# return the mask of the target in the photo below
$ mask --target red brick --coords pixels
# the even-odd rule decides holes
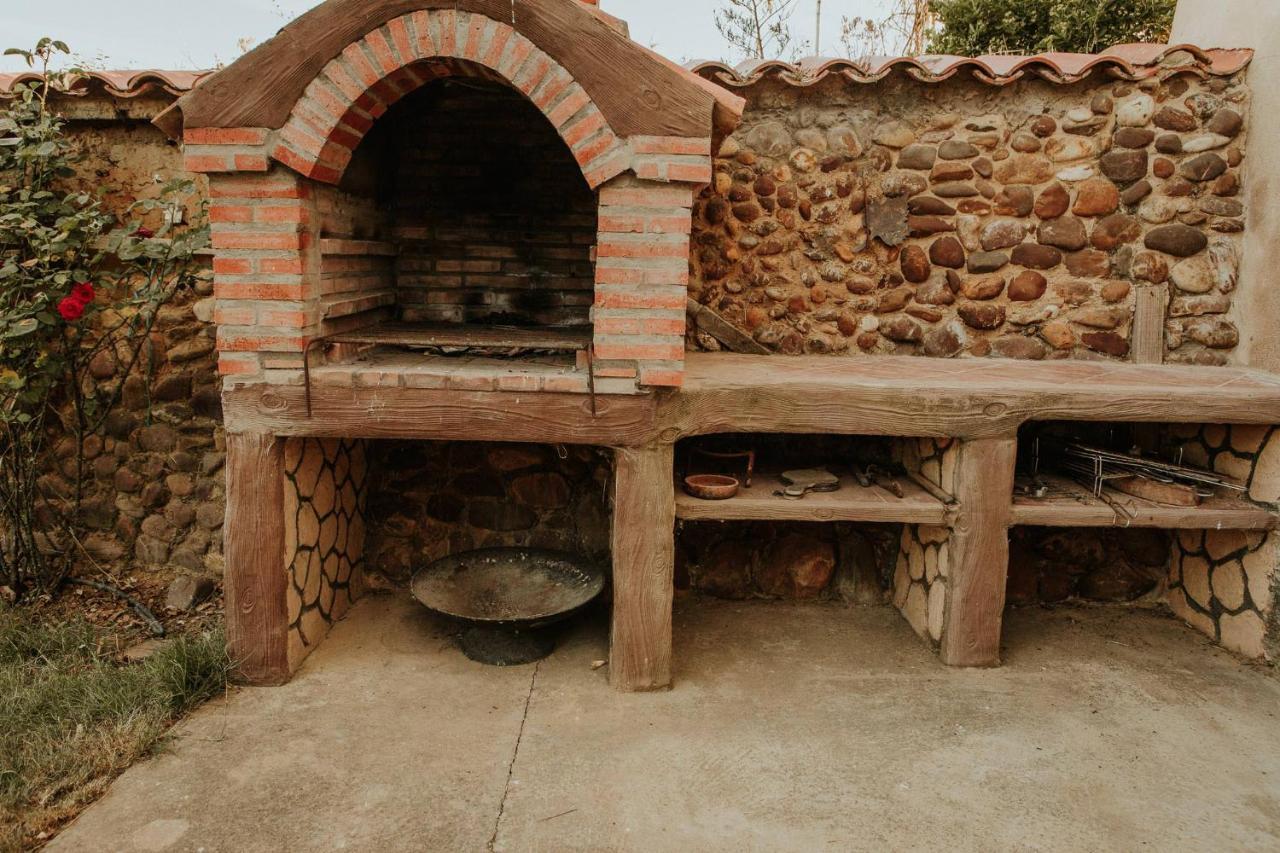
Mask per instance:
[[[365,37],[364,42],[371,50],[378,62],[380,69],[384,75],[388,75],[399,69],[401,65],[393,50],[386,33],[379,29],[370,33]]]
[[[266,142],[268,131],[262,128],[190,128],[184,130],[183,139],[185,144],[226,145],[261,145]]]
[[[224,354],[219,357],[218,368],[219,374],[225,376],[255,374],[260,373],[260,366],[256,356],[248,356]]]
[[[646,292],[617,292],[596,290],[594,305],[598,308],[643,309],[681,309],[686,306],[687,296],[683,290],[678,291],[673,288],[671,294]]]
[[[391,36],[395,46],[399,52],[403,62],[411,62],[417,58],[406,25],[407,15],[392,20],[387,25],[387,29]]]
[[[585,393],[589,390],[588,379],[584,376],[547,376],[543,384],[543,390],[552,393]]]
[[[635,285],[640,284],[666,286],[688,286],[687,265],[683,270],[671,269],[667,270],[612,266],[608,265],[609,258],[597,265],[595,279],[598,286],[623,285]]]
[[[589,186],[594,189],[599,187],[607,181],[631,167],[632,163],[631,155],[624,149],[615,149],[604,156],[597,161],[583,166],[583,174]]]
[[[666,335],[683,336],[685,332],[685,321],[683,317],[679,318],[644,317],[624,318],[613,317],[605,318],[598,318],[594,322],[595,333],[601,335]]]
[[[212,236],[212,246],[216,249],[296,250],[304,248],[306,244],[306,235],[297,233],[245,232],[235,232],[215,231]]]
[[[341,172],[337,169],[330,166],[326,166],[292,149],[285,145],[281,144],[272,153],[273,158],[292,169],[308,177],[332,184],[337,184],[341,177]]]
[[[436,14],[436,18],[439,29],[439,51],[442,56],[456,56],[456,30],[457,20],[454,10],[443,9]]]
[[[388,78],[396,87],[406,94],[411,93],[428,81],[429,77],[421,74],[411,66],[404,66],[399,69]]]
[[[499,376],[497,380],[497,391],[538,391],[542,386],[542,377],[535,375],[510,374]]]
[[[323,74],[342,95],[348,105],[354,104],[367,88],[365,84],[356,78],[347,67],[339,60],[335,59],[329,62],[326,66]]]
[[[638,154],[699,155],[710,156],[711,139],[706,138],[665,137],[639,136],[632,138],[632,147],[634,152]]]
[[[612,257],[639,258],[675,258],[686,259],[688,255],[687,241],[671,242],[644,241],[640,240],[626,241],[616,240],[607,234],[601,234],[597,249],[597,256],[601,258]]]
[[[641,364],[640,371],[640,384],[650,386],[673,387],[681,387],[684,383],[684,371],[668,368],[647,368]]]
[[[210,194],[211,198],[248,199],[299,199],[308,197],[307,189],[286,175],[284,180],[262,176],[226,177],[219,176],[211,181]]]
[[[427,11],[420,10],[412,13],[412,19],[417,38],[417,55],[424,57],[430,57],[436,55],[436,47],[431,37],[430,30],[430,17]]]
[[[214,291],[216,297],[220,299],[237,300],[300,300],[306,298],[306,286],[302,284],[286,284],[251,282],[228,282],[216,281]]]
[[[612,206],[679,207],[688,208],[692,206],[693,195],[690,189],[651,185],[649,186],[627,186],[603,188],[600,193],[600,202],[602,207]]]
[[[590,98],[585,91],[580,88],[576,88],[550,111],[547,115],[553,126],[560,128],[571,118],[585,107],[591,103]]]
[[[258,272],[262,274],[302,274],[304,270],[304,260],[299,256],[295,255],[290,257],[262,258],[257,261]]]
[[[311,324],[309,312],[301,311],[263,310],[258,321],[260,325],[271,327],[301,329]]]
[[[214,313],[214,322],[218,324],[247,326],[256,323],[256,314],[254,309],[251,305],[247,307],[218,307]]]
[[[682,360],[684,356],[683,340],[675,344],[641,343],[631,343],[624,339],[616,342],[611,340],[598,340],[595,346],[595,357],[612,360],[650,360],[673,361]]]
[[[231,275],[252,274],[252,261],[243,258],[215,257],[213,261],[213,270],[216,275],[224,274]]]
[[[469,375],[464,373],[445,376],[445,388],[462,391],[495,391],[497,376],[475,375]]]
[[[538,52],[516,76],[517,88],[526,95],[533,93],[551,71],[553,66],[552,61],[545,53]]]
[[[285,145],[281,144],[276,147],[272,154],[274,159],[286,166],[305,175],[309,174],[315,165],[315,161],[297,152]]]
[[[301,224],[308,222],[310,217],[308,209],[299,205],[289,206],[267,206],[259,207],[254,210],[257,220],[264,223],[278,223]]]
[[[594,371],[596,378],[620,378],[624,379],[635,378],[638,374],[638,370],[636,366],[626,366],[622,365],[612,366],[602,366],[596,363]]]
[[[705,164],[692,164],[674,163],[667,166],[667,178],[671,181],[703,184],[711,182],[712,176],[712,167],[709,159]]]
[[[611,131],[606,130],[593,140],[586,143],[574,153],[575,159],[580,166],[586,166],[610,149],[616,143],[616,138]]]
[[[603,116],[598,110],[592,109],[583,118],[565,129],[562,138],[571,149],[605,127],[605,121]]]
[[[183,163],[185,171],[202,173],[209,172],[221,172],[234,171],[228,155],[186,154]]]
[[[328,128],[308,127],[309,123],[306,117],[295,113],[280,132],[280,138],[285,141],[296,151],[312,159],[318,158],[325,144],[327,137]]]
[[[485,65],[491,68],[495,67],[502,54],[503,50],[510,39],[514,31],[511,27],[504,23],[500,23],[496,28],[491,40],[489,48],[480,61]]]
[[[509,80],[518,71],[526,59],[535,47],[530,40],[517,32],[516,39],[510,56],[496,69]]]
[[[265,155],[257,154],[236,154],[234,157],[234,166],[237,171],[256,172],[264,172],[269,170],[269,163],[268,159]]]
[[[247,205],[224,205],[216,204],[209,207],[209,223],[246,223],[253,221],[254,209]]]
[[[546,114],[551,104],[575,81],[563,68],[558,68],[552,77],[547,79],[542,89],[534,94],[533,102]]]
[[[218,346],[219,352],[260,352],[264,351],[283,352],[302,351],[306,344],[306,338],[302,336],[295,336],[243,333],[228,334],[223,330],[219,330]]]
[[[476,60],[480,59],[479,51],[481,39],[487,19],[480,15],[472,15],[468,26],[465,45],[463,46],[462,55],[469,59]]]
[[[341,117],[339,125],[343,127],[348,128],[361,138],[373,128],[374,121],[355,108],[354,107],[345,113]]]
[[[355,79],[367,89],[377,83],[383,75],[371,62],[359,43],[353,43],[344,49],[341,54],[349,69],[353,72]]]

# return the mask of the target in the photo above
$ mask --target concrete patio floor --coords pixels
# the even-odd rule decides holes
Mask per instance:
[[[299,851],[332,849],[442,851],[1066,850],[1280,849],[1280,681],[1269,670],[1240,662],[1161,613],[1105,608],[1016,611],[1007,618],[1005,667],[995,671],[946,670],[891,609],[680,599],[676,616],[677,687],[659,695],[617,695],[591,663],[605,656],[607,625],[599,618],[576,628],[553,656],[536,666],[497,670],[471,663],[452,647],[447,630],[406,599],[382,595],[362,602],[287,687],[243,690],[191,717],[168,753],[133,768],[48,848],[55,851]]]

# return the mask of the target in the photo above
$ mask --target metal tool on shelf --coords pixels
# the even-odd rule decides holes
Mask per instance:
[[[1039,476],[1045,465],[1062,471],[1090,490],[1094,496],[1117,508],[1122,506],[1106,493],[1108,489],[1166,505],[1195,506],[1203,499],[1212,497],[1219,488],[1244,493],[1248,488],[1218,473],[1180,463],[1173,463],[1144,456],[1139,450],[1129,453],[1113,451],[1072,440],[1041,436],[1032,442],[1032,470],[1033,484],[1039,481]],[[1038,498],[1043,496],[1038,488],[1031,493]]]
[[[804,499],[810,492],[834,492],[840,489],[839,477],[824,468],[790,470],[779,475],[785,488],[774,492],[775,496],[796,500]]]

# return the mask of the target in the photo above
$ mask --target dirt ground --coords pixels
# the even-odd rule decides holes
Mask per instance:
[[[555,655],[535,666],[496,670],[468,662],[452,645],[447,629],[404,598],[386,595],[364,601],[285,688],[242,690],[187,720],[169,754],[134,767],[49,847],[56,851],[301,851],[305,850],[576,851],[1275,849],[1280,846],[1280,683],[1271,670],[1241,662],[1159,612],[1114,608],[1028,609],[1008,615],[1005,667],[965,672],[943,668],[892,609],[680,599],[676,608],[676,689],[652,695],[615,695],[594,663],[607,655],[607,623],[598,617],[574,628]]]

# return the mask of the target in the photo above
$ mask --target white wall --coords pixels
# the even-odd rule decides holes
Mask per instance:
[[[1280,203],[1280,103],[1280,0],[1179,0],[1170,43],[1190,43],[1201,47],[1252,48],[1256,51],[1248,78],[1252,93],[1252,114],[1248,123],[1243,198],[1248,215],[1235,314],[1242,327],[1242,341],[1236,360],[1280,374]]]

